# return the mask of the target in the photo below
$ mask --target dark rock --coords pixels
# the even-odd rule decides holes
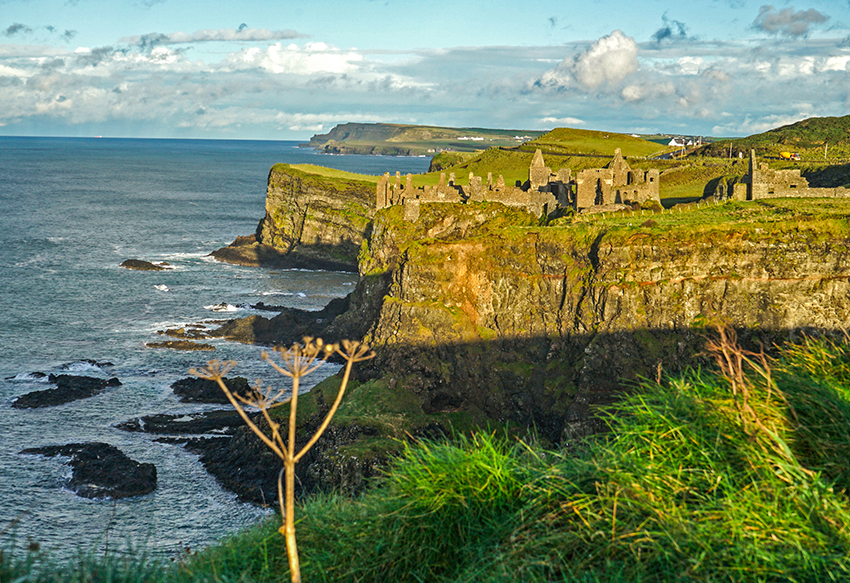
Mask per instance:
[[[200,438],[187,440],[185,448],[200,455],[200,460],[208,472],[226,489],[236,494],[241,501],[270,506],[277,499],[277,481],[283,462],[261,442],[248,428],[243,426],[237,429],[232,438]],[[377,433],[375,429],[354,425],[343,427],[331,425],[315,445],[296,466],[296,495],[301,496],[320,491],[342,491],[352,493],[363,492],[370,479],[380,474],[388,461],[388,456],[363,457],[339,455],[339,448],[351,443],[364,434],[373,435]],[[318,424],[318,417],[315,423],[310,423],[298,431],[297,443],[304,444]],[[261,420],[256,419],[260,426],[264,425]]]
[[[190,377],[176,381],[170,386],[182,402],[225,404],[230,403],[218,384],[212,380]],[[244,396],[251,394],[252,390],[246,378],[242,377],[223,378],[226,385],[231,391]]]
[[[113,445],[97,442],[72,444],[24,449],[21,453],[43,455],[50,457],[65,456],[72,458],[68,463],[74,472],[68,486],[78,495],[87,498],[120,498],[143,495],[156,489],[157,473],[155,466],[150,463],[140,463],[130,458]]]
[[[287,309],[283,306],[267,305],[263,302],[259,302],[256,304],[251,304],[250,308],[257,310],[266,311],[272,311],[281,312]]]
[[[214,351],[215,347],[209,344],[203,343],[197,343],[186,340],[178,340],[176,341],[150,342],[144,344],[148,347],[153,348],[166,348],[185,351]]]
[[[114,363],[107,361],[99,361],[92,359],[84,359],[77,361],[63,364],[61,367],[62,370],[71,370],[80,365],[81,364],[87,364],[98,368],[114,366]]]
[[[128,259],[120,264],[120,266],[130,270],[153,271],[159,271],[164,270],[166,263],[159,264],[155,264],[147,261],[134,259]]]
[[[44,407],[58,405],[96,395],[108,387],[115,387],[121,384],[117,378],[103,379],[85,376],[64,375],[51,375],[47,379],[58,386],[54,389],[48,389],[31,392],[19,397],[13,402],[12,406],[20,409]]]
[[[159,414],[134,418],[116,425],[116,428],[132,432],[142,432],[156,434],[198,434],[210,432],[232,433],[235,428],[244,424],[238,413],[233,410],[219,410],[208,412],[179,415]]]
[[[209,337],[205,327],[201,325],[189,325],[191,326],[171,329],[167,329],[163,331],[158,331],[158,334],[176,338],[187,339],[200,339]]]
[[[310,311],[293,308],[284,308],[278,316],[268,319],[256,315],[230,321],[220,328],[209,333],[213,337],[223,337],[229,340],[250,343],[288,345],[301,341],[305,336],[320,337],[329,342],[334,342],[339,339],[328,334],[328,326],[338,316],[349,309],[350,295],[343,298],[336,298],[330,302],[321,311]]]
[[[337,260],[323,256],[306,252],[300,249],[293,249],[285,250],[257,242],[256,237],[252,235],[237,238],[231,245],[214,251],[210,255],[219,261],[238,265],[284,269],[303,269],[351,272],[356,272],[356,265],[351,262]]]

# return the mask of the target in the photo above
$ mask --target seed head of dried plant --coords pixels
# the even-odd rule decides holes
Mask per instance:
[[[339,344],[326,344],[320,339],[305,337],[302,344],[273,348],[280,362],[276,362],[268,352],[262,352],[262,358],[280,374],[292,379],[292,386],[289,398],[284,398],[289,391],[262,385],[261,381],[256,382],[249,394],[244,395],[231,391],[223,380],[236,363],[232,361],[209,361],[207,367],[200,370],[191,369],[189,373],[204,379],[215,381],[246,424],[262,441],[273,452],[282,460],[283,466],[278,478],[278,496],[282,518],[282,525],[279,530],[285,538],[292,582],[301,583],[300,566],[295,535],[294,505],[295,465],[315,444],[327,428],[342,400],[354,364],[371,358],[375,356],[366,344],[355,341],[344,340]],[[304,446],[296,452],[295,440],[297,408],[300,379],[316,370],[334,354],[341,356],[345,362],[344,374],[335,400],[321,424]],[[288,403],[290,406],[286,440],[281,433],[281,424],[275,421],[269,413],[270,409]],[[246,406],[258,409],[269,428],[269,434],[260,428],[247,412]]]

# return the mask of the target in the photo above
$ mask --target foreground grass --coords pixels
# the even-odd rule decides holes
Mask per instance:
[[[489,435],[460,438],[453,444],[425,443],[410,447],[374,490],[356,499],[327,495],[310,498],[299,510],[298,534],[305,581],[477,581],[842,581],[850,579],[850,346],[828,340],[812,340],[784,349],[775,362],[751,365],[742,376],[699,371],[646,383],[619,404],[609,420],[613,432],[567,451],[556,452]],[[91,559],[56,568],[36,557],[0,564],[1,581],[288,581],[283,539],[276,531],[276,521],[271,521],[168,568],[141,560],[129,568],[120,561]]]

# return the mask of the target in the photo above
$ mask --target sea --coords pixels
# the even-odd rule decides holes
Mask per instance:
[[[417,157],[335,156],[320,154],[287,141],[0,137],[0,436],[0,548],[17,553],[36,546],[57,560],[86,553],[143,551],[154,557],[171,557],[215,543],[264,518],[273,510],[239,502],[206,472],[196,456],[179,445],[158,442],[155,435],[120,431],[115,424],[143,415],[161,413],[184,415],[223,406],[180,404],[169,386],[211,359],[238,361],[232,373],[286,388],[286,382],[259,359],[263,348],[215,339],[211,352],[186,352],[145,346],[164,339],[158,331],[198,323],[214,327],[217,321],[256,314],[272,316],[249,308],[258,302],[315,310],[353,290],[355,274],[312,270],[288,270],[236,266],[218,262],[208,255],[242,235],[252,234],[263,215],[268,172],[274,163],[310,163],[366,174],[425,172],[430,159]],[[71,471],[65,458],[20,454],[24,448],[95,441],[110,443],[135,460],[156,465],[159,483],[152,494],[118,500],[81,498],[66,487]],[[17,396],[50,387],[43,373],[117,377],[121,384],[96,396],[53,407],[19,410],[11,406]],[[119,266],[126,258],[168,263],[166,271],[130,271]],[[328,364],[308,378],[307,387],[337,371]]]

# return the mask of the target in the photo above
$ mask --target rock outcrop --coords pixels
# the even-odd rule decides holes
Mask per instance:
[[[210,433],[231,433],[238,427],[242,426],[243,422],[238,413],[231,409],[177,415],[165,414],[154,414],[131,419],[117,424],[116,428],[130,432],[141,432],[164,435],[180,435]]]
[[[555,442],[587,430],[594,410],[616,398],[618,392],[640,377],[654,378],[659,372],[698,364],[708,325],[721,322],[737,328],[743,341],[768,347],[808,330],[840,331],[850,323],[850,253],[844,239],[827,239],[801,228],[779,237],[753,237],[751,230],[722,228],[691,233],[686,227],[661,233],[649,223],[607,230],[592,224],[540,229],[530,214],[498,205],[424,205],[419,222],[404,222],[400,206],[377,212],[368,247],[361,252],[361,279],[346,308],[297,315],[293,310],[270,320],[255,316],[230,323],[215,334],[250,342],[288,344],[307,334],[333,340],[364,337],[378,352],[378,358],[362,365],[361,378],[380,378],[421,398],[425,414],[464,409],[503,422],[533,427]]]
[[[132,259],[127,259],[120,264],[120,267],[131,270],[150,271],[161,271],[167,268],[168,264],[164,262],[157,264],[144,260]]]
[[[120,498],[143,495],[155,490],[157,482],[157,474],[155,466],[150,463],[140,463],[128,457],[115,446],[98,442],[41,447],[24,449],[21,453],[26,454],[43,455],[48,457],[63,456],[71,458],[68,464],[72,467],[73,473],[68,485],[77,495],[87,498]]]
[[[494,419],[534,426],[552,440],[568,438],[597,406],[607,403],[638,377],[654,378],[658,372],[697,364],[707,325],[721,322],[737,328],[743,341],[770,345],[808,330],[841,331],[850,323],[850,253],[845,236],[829,239],[802,228],[772,236],[753,237],[751,228],[690,231],[685,227],[663,233],[638,226],[615,228],[575,225],[568,228],[498,227],[499,220],[508,221],[504,211],[433,205],[417,226],[404,222],[399,208],[379,212],[361,268],[364,273],[384,273],[392,281],[382,296],[380,313],[365,338],[379,353],[372,365],[375,372],[424,397],[424,410],[479,409]]]
[[[278,164],[270,170],[266,203],[266,215],[258,227],[256,237],[258,243],[276,248],[290,256],[314,261],[314,268],[320,268],[334,261],[340,267],[355,269],[361,244],[367,236],[374,210],[374,198],[375,184],[371,182],[328,178],[306,173],[288,165]]]
[[[93,396],[98,394],[109,387],[121,386],[118,378],[104,379],[86,376],[69,375],[65,374],[55,375],[51,374],[48,378],[48,382],[56,384],[56,388],[30,392],[15,399],[11,406],[21,409],[46,407],[58,405]]]
[[[173,382],[171,388],[181,402],[188,403],[229,404],[229,401],[217,382],[203,378],[189,377]],[[252,390],[246,378],[242,377],[222,378],[232,392],[245,396],[251,395]]]

